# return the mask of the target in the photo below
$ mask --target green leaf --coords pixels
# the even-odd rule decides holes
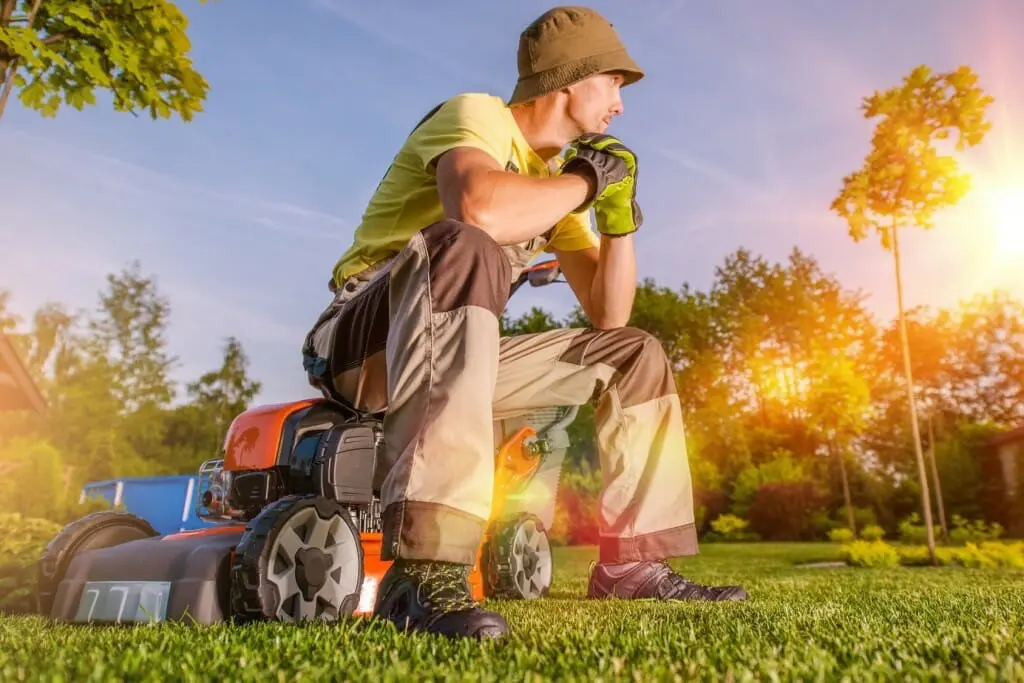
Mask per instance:
[[[195,68],[189,55],[191,43],[187,35],[188,20],[171,0],[106,0],[100,4],[61,0],[45,0],[45,9],[34,28],[0,27],[0,40],[19,60],[19,78],[16,84],[22,104],[47,116],[55,116],[61,101],[78,108],[96,103],[96,91],[106,90],[112,93],[115,111],[148,111],[152,118],[168,119],[176,115],[183,121],[189,121],[201,108],[210,86]],[[65,36],[47,45],[42,44],[43,37]]]

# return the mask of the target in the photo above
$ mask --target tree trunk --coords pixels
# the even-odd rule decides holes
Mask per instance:
[[[933,426],[933,421],[930,416],[928,420],[929,456],[934,486],[939,518],[942,530],[943,538],[945,542],[949,543],[949,533],[944,508],[944,504],[939,475],[937,468],[935,449],[935,440]]]
[[[847,515],[848,526],[856,537],[857,531],[855,517],[853,508],[846,467],[846,452],[845,448],[838,451],[838,459],[840,467],[841,477],[844,499]],[[833,441],[829,440],[829,447],[835,457],[836,453]]]
[[[908,336],[903,303],[902,280],[898,236],[898,228],[894,219],[892,227],[892,241],[895,266],[900,334],[904,364],[905,378],[915,452],[921,489],[922,507],[926,531],[929,558],[932,565],[936,567],[935,543],[928,482],[924,459],[915,401]]]
[[[18,62],[17,57],[13,57],[5,66],[6,73],[0,93],[0,118],[2,118],[10,93],[13,88],[13,82],[18,66]],[[41,0],[34,0],[26,24],[26,30],[32,30],[39,8],[41,4]]]

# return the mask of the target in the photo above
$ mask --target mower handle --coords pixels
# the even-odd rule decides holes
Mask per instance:
[[[510,297],[522,286],[528,282],[531,286],[536,287],[545,286],[554,282],[559,282],[558,278],[562,271],[561,270],[557,259],[550,259],[528,267],[523,270],[511,286]]]

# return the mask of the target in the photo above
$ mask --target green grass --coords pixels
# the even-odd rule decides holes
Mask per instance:
[[[700,582],[741,582],[752,596],[746,604],[676,604],[596,602],[581,600],[593,548],[558,549],[554,595],[543,601],[496,604],[514,628],[514,637],[507,643],[450,642],[436,637],[402,635],[389,627],[362,618],[332,626],[291,627],[277,624],[246,627],[74,627],[50,625],[35,617],[0,618],[0,680],[224,680],[373,680],[646,680],[1024,680],[1024,571],[948,568],[838,569],[797,567],[800,562],[836,559],[837,545],[754,545],[705,545],[700,557],[674,564]]]

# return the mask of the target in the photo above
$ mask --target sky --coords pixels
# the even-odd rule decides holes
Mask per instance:
[[[212,87],[202,113],[191,123],[115,113],[101,96],[98,106],[45,119],[12,100],[0,123],[0,289],[9,290],[13,309],[27,319],[45,301],[60,301],[73,309],[94,309],[106,276],[137,260],[171,302],[169,350],[178,360],[174,378],[183,383],[218,365],[225,337],[239,337],[263,386],[258,402],[279,402],[315,395],[305,381],[299,350],[304,335],[330,297],[325,287],[334,263],[347,247],[367,200],[408,131],[431,106],[459,92],[485,92],[508,98],[516,77],[516,47],[520,30],[552,5],[534,0],[481,3],[462,0],[359,2],[344,0],[220,0],[214,3],[180,0],[191,22],[192,58]],[[1024,190],[1024,42],[1014,40],[1024,24],[1024,4],[1016,0],[863,2],[633,0],[629,3],[604,0],[590,4],[611,20],[647,77],[623,91],[625,110],[609,130],[637,152],[642,168],[638,192],[646,221],[636,237],[639,274],[666,286],[708,288],[718,265],[739,247],[778,262],[798,247],[849,288],[862,290],[876,315],[888,319],[896,312],[893,261],[874,238],[855,244],[829,206],[845,175],[861,167],[873,125],[860,112],[862,97],[897,84],[918,63],[943,71],[968,63],[996,102],[989,113],[994,126],[984,144],[963,159],[975,176],[975,189],[958,207],[939,215],[933,231],[908,233],[902,238],[906,305],[948,306],[998,287],[1024,300],[1024,225],[1016,214],[1018,233],[998,232],[992,209],[997,185]],[[540,305],[561,318],[574,304],[567,286],[520,290],[508,308],[513,316]]]

